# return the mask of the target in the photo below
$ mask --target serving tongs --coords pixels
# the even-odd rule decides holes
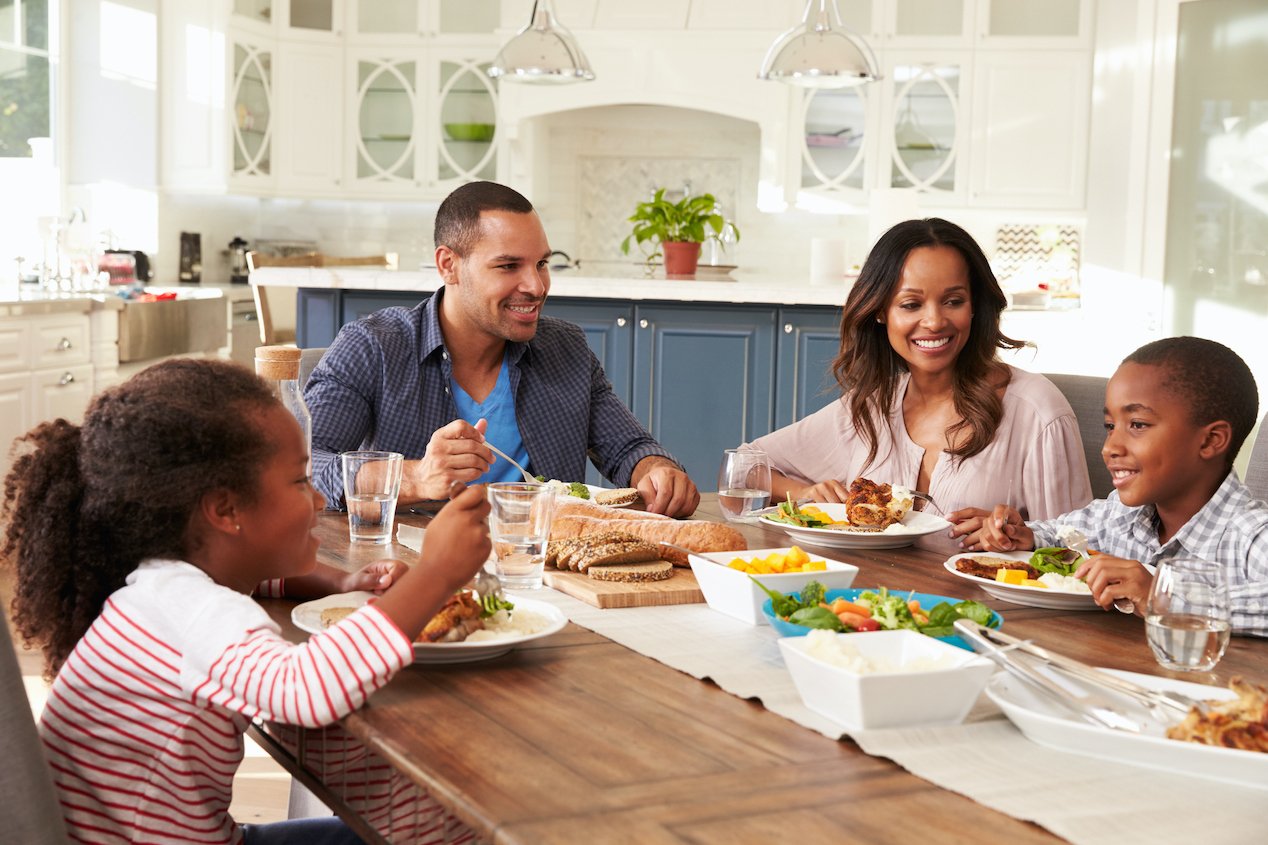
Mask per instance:
[[[1195,707],[1205,712],[1205,703],[1171,691],[1151,689],[1038,646],[1029,640],[1023,640],[965,619],[954,622],[957,630],[978,652],[1084,721],[1108,728],[1136,733],[1146,732],[1147,727],[1138,714],[1123,706],[1122,698],[1129,699],[1146,711],[1154,722],[1164,725],[1178,723]],[[1080,690],[1059,684],[1041,669],[1052,669],[1079,682]]]

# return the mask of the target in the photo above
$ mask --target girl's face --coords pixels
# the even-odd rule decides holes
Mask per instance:
[[[968,268],[959,250],[946,246],[915,247],[907,256],[895,292],[883,314],[889,342],[897,354],[904,359],[912,373],[936,374],[949,370],[968,341],[972,320],[972,308]]]
[[[260,473],[255,503],[238,509],[243,570],[258,574],[257,581],[307,574],[315,568],[318,541],[312,532],[317,523],[317,513],[326,506],[323,496],[312,488],[309,472],[309,456],[297,421],[281,407],[272,407],[255,418],[276,448]]]

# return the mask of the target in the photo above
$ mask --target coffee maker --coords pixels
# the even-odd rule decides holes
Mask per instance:
[[[201,239],[199,233],[181,232],[180,237],[179,268],[179,279],[181,283],[200,283],[202,266],[201,257]]]
[[[247,259],[247,250],[248,242],[239,236],[235,236],[228,245],[230,262],[230,282],[237,284],[246,284],[248,280],[249,269]]]

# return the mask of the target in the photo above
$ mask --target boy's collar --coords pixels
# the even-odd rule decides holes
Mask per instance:
[[[1230,470],[1211,498],[1164,544],[1158,542],[1160,525],[1156,505],[1142,506],[1133,525],[1133,530],[1137,532],[1137,539],[1159,548],[1160,552],[1177,544],[1188,554],[1214,560],[1218,557],[1219,541],[1231,510],[1237,508],[1237,499],[1246,499],[1246,489],[1234,471]]]

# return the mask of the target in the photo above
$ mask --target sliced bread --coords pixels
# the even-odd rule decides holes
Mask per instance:
[[[586,571],[588,576],[597,580],[616,582],[649,582],[665,580],[672,577],[674,567],[669,562],[657,560],[649,562],[624,564],[596,565],[588,567]]]

